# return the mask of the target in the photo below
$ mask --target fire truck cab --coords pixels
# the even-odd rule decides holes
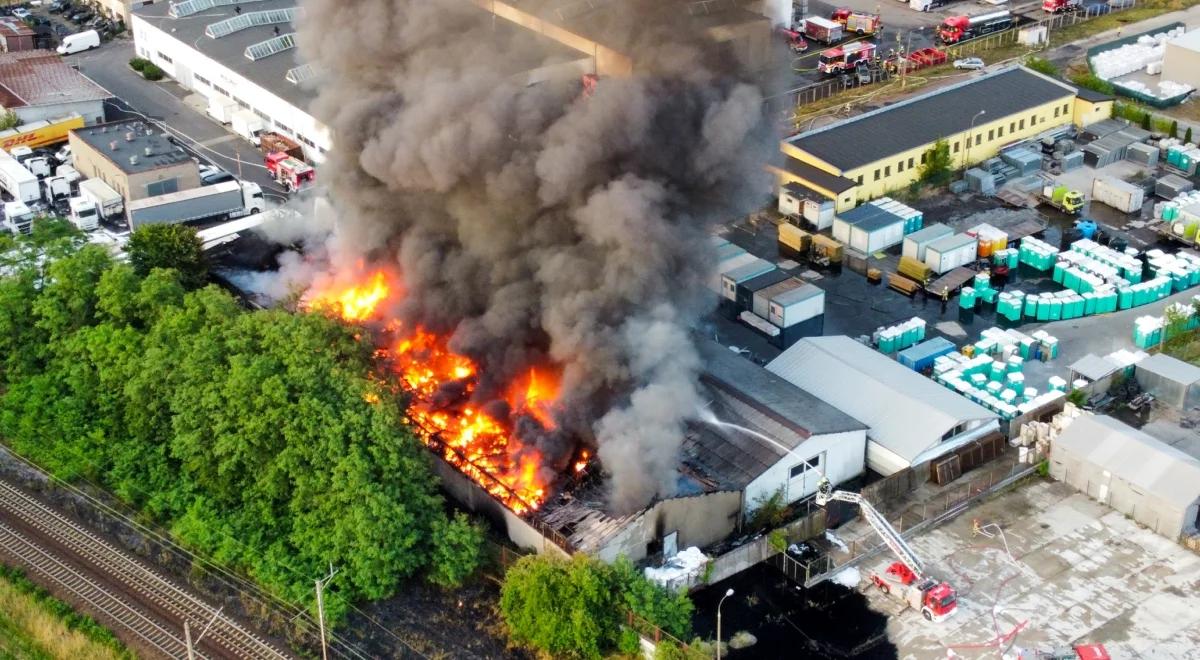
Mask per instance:
[[[822,74],[833,75],[852,70],[860,64],[867,65],[873,61],[877,46],[873,43],[859,41],[846,44],[842,46],[823,51],[820,56],[817,67]]]
[[[944,44],[953,44],[992,33],[1010,29],[1014,24],[1014,16],[1007,10],[976,16],[955,16],[947,17],[936,29],[936,36],[938,41]]]
[[[1081,0],[1043,0],[1042,7],[1043,11],[1051,13],[1056,13],[1076,11],[1081,8]]]
[[[861,35],[873,35],[879,32],[883,27],[880,15],[860,12],[847,8],[839,8],[834,10],[831,16],[831,20],[844,26],[846,32],[851,32]]]
[[[285,188],[289,193],[298,191],[312,184],[315,179],[315,170],[309,165],[283,152],[273,152],[266,155],[265,160],[266,167],[274,180]]]
[[[871,579],[875,586],[885,593],[901,601],[913,609],[919,611],[926,620],[933,622],[940,622],[951,616],[957,609],[956,592],[947,582],[940,582],[928,577],[921,578],[902,562],[897,561],[891,564],[883,576],[872,574]]]

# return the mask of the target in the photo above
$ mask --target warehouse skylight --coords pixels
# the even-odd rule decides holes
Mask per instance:
[[[294,6],[289,8],[264,11],[246,12],[218,22],[208,25],[205,31],[207,36],[214,39],[226,36],[247,28],[293,22],[298,13],[298,9]]]
[[[285,76],[286,80],[294,84],[300,84],[317,76],[319,72],[316,69],[312,64],[306,64],[290,69]]]
[[[172,3],[169,12],[170,16],[177,18],[188,16],[221,6],[227,6],[260,1],[262,0],[185,0],[181,2]]]
[[[284,51],[289,50],[295,47],[295,33],[290,33],[275,37],[271,39],[248,46],[244,52],[245,56],[252,61],[256,61]]]

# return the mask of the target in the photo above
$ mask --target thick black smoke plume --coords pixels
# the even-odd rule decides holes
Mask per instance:
[[[582,95],[578,70],[529,86],[524,72],[548,64],[534,35],[461,0],[308,0],[299,39],[302,55],[322,71],[315,115],[333,129],[335,148],[318,174],[333,203],[335,231],[325,250],[331,269],[386,257],[399,264],[406,295],[399,316],[452,335],[451,348],[474,358],[492,384],[509,383],[532,365],[552,360],[564,369],[562,432],[539,443],[549,466],[565,465],[580,441],[594,445],[611,482],[612,507],[628,511],[672,492],[684,422],[696,414],[698,360],[688,329],[714,302],[704,283],[714,265],[707,237],[717,222],[734,217],[767,189],[762,168],[773,149],[759,89],[743,81],[730,54],[686,30],[686,4],[669,0],[613,0],[609,30],[620,32],[620,47],[634,59],[633,76],[602,78],[591,95]]]

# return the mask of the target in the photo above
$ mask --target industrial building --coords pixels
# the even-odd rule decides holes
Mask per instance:
[[[132,14],[132,11],[144,5],[153,4],[155,0],[92,0],[100,12],[112,19],[121,21],[128,25]]]
[[[36,32],[21,20],[10,16],[0,17],[0,52],[8,53],[35,50]]]
[[[867,425],[866,466],[875,472],[885,476],[928,462],[968,443],[994,434],[1000,428],[996,414],[896,362],[887,356],[845,336],[803,338],[767,365],[767,369]]]
[[[84,178],[99,178],[123,196],[126,202],[199,187],[200,182],[198,165],[184,150],[171,142],[167,135],[140,121],[128,120],[98,125],[72,131],[69,136],[75,167]]]
[[[1161,76],[1161,80],[1168,80],[1189,85],[1200,90],[1200,29],[1195,29],[1166,42]]]
[[[1075,419],[1051,443],[1049,471],[1052,477],[1068,484],[1166,537],[1175,540],[1196,530],[1200,513],[1200,461],[1145,433],[1107,416],[1085,415]]]
[[[996,156],[1003,147],[1073,122],[1081,124],[1109,117],[1113,99],[1092,93],[1081,94],[1075,87],[1017,65],[967,80],[789,138],[781,144],[785,162],[773,167],[781,185],[795,182],[835,202],[837,211],[847,211],[862,202],[904,187],[917,180],[927,154],[940,139],[947,143],[954,168],[964,168]]]
[[[65,63],[55,52],[39,51],[12,52],[0,54],[0,107],[15,112],[23,124],[55,119],[74,114],[82,116],[87,124],[104,123],[104,100],[112,96],[109,92]]]
[[[1136,367],[1134,373],[1136,379],[1143,390],[1151,394],[1159,401],[1174,408],[1185,409],[1200,407],[1200,367],[1191,364],[1165,354],[1158,353],[1139,362]]]

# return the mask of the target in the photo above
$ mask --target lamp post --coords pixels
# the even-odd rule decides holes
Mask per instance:
[[[907,79],[908,57],[911,53],[911,42],[914,33],[919,33],[923,31],[923,27],[919,27],[908,31],[904,50],[900,62],[897,63],[901,68],[901,77],[902,89],[905,88]]]
[[[735,591],[731,588],[725,592],[724,596],[720,599],[717,610],[716,644],[716,659],[720,660],[721,654],[721,607],[725,599],[733,595]]]
[[[972,141],[972,133],[975,122],[979,117],[986,114],[986,110],[981,110],[975,114],[970,123],[970,126],[966,135],[966,148],[964,152],[964,156],[962,166],[963,170],[967,169],[969,158],[969,154]]]

